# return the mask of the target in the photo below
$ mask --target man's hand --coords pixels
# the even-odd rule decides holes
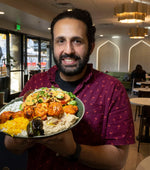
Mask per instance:
[[[65,157],[70,155],[74,154],[74,153],[76,149],[76,144],[73,137],[72,132],[71,130],[64,132],[60,134],[50,137],[41,139],[36,139],[36,142],[44,145],[58,154]]]
[[[20,154],[24,152],[26,150],[31,147],[35,144],[35,140],[29,139],[14,138],[10,136],[6,135],[5,138],[4,143],[6,148],[12,152],[16,154]]]

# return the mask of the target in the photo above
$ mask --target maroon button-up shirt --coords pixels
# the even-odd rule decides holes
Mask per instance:
[[[77,86],[73,93],[79,98],[81,99],[85,106],[85,113],[80,123],[75,127],[72,130],[74,138],[77,143],[96,146],[97,145],[105,145],[109,144],[114,145],[126,145],[135,143],[134,134],[134,127],[131,109],[127,93],[120,81],[115,78],[98,71],[92,68],[92,65],[89,64],[85,77],[81,83]],[[56,157],[56,154],[44,146],[38,144],[34,147],[29,150],[28,169],[35,170],[41,169],[42,170],[84,170],[93,169],[87,167],[83,165],[78,162],[70,162],[64,158],[60,156]],[[46,72],[36,74],[27,82],[21,94],[22,95],[29,90],[38,88],[43,87],[50,87],[52,86],[59,87],[55,82],[55,78],[57,67],[55,66]]]

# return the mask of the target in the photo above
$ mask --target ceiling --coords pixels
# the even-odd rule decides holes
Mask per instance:
[[[49,28],[53,17],[64,10],[70,8],[78,8],[87,9],[91,14],[93,19],[93,23],[95,24],[97,30],[96,33],[97,38],[101,33],[105,36],[120,35],[128,35],[128,32],[129,28],[137,25],[129,24],[123,24],[119,23],[116,16],[114,16],[114,7],[119,4],[121,4],[127,2],[131,2],[131,0],[0,0],[0,11],[5,11],[5,15],[0,15],[0,20],[4,20],[8,22],[14,23],[18,23],[23,27],[25,26],[29,28],[40,30],[44,32],[48,32],[48,26]],[[146,18],[145,22],[140,25],[144,26],[150,26],[150,16],[149,14]],[[145,3],[150,4],[150,0],[139,0],[143,3]]]

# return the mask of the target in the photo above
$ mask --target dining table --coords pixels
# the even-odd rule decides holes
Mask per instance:
[[[145,105],[146,106],[150,106],[150,98],[138,97],[133,97],[135,98],[130,98],[130,103],[135,105],[144,106]]]
[[[136,82],[136,84],[141,86],[142,84],[145,85],[150,85],[150,81],[148,80],[146,81]]]
[[[134,98],[130,98],[130,103],[137,106],[137,105],[140,106],[150,106],[150,98],[138,97],[132,97]],[[142,142],[150,143],[149,128],[150,127],[146,127],[145,130],[145,134],[146,135],[142,136]],[[137,138],[138,140],[138,137]]]
[[[138,91],[150,92],[150,88],[148,87],[140,87],[136,88],[133,88],[133,92],[140,92]]]
[[[148,156],[142,160],[138,165],[136,168],[136,170],[150,170],[150,156]]]

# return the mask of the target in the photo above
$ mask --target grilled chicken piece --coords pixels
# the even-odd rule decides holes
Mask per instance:
[[[24,112],[23,111],[19,111],[17,112],[13,112],[11,116],[11,120],[12,119],[19,117],[24,117]]]
[[[78,110],[78,107],[75,105],[67,105],[63,107],[64,112],[70,114],[76,114]]]
[[[23,108],[24,116],[25,117],[29,119],[33,118],[34,114],[35,110],[34,112],[34,107],[32,106],[27,106],[27,105]]]
[[[48,109],[49,103],[38,103],[35,108],[35,111],[34,115],[35,117],[39,117],[43,120],[46,120],[47,119]]]
[[[62,105],[60,102],[51,102],[49,105],[48,112],[48,116],[58,116],[59,117],[60,116],[64,113]]]
[[[4,111],[0,116],[0,124],[4,123],[8,120],[11,120],[12,118],[12,114],[15,112],[8,111]]]

